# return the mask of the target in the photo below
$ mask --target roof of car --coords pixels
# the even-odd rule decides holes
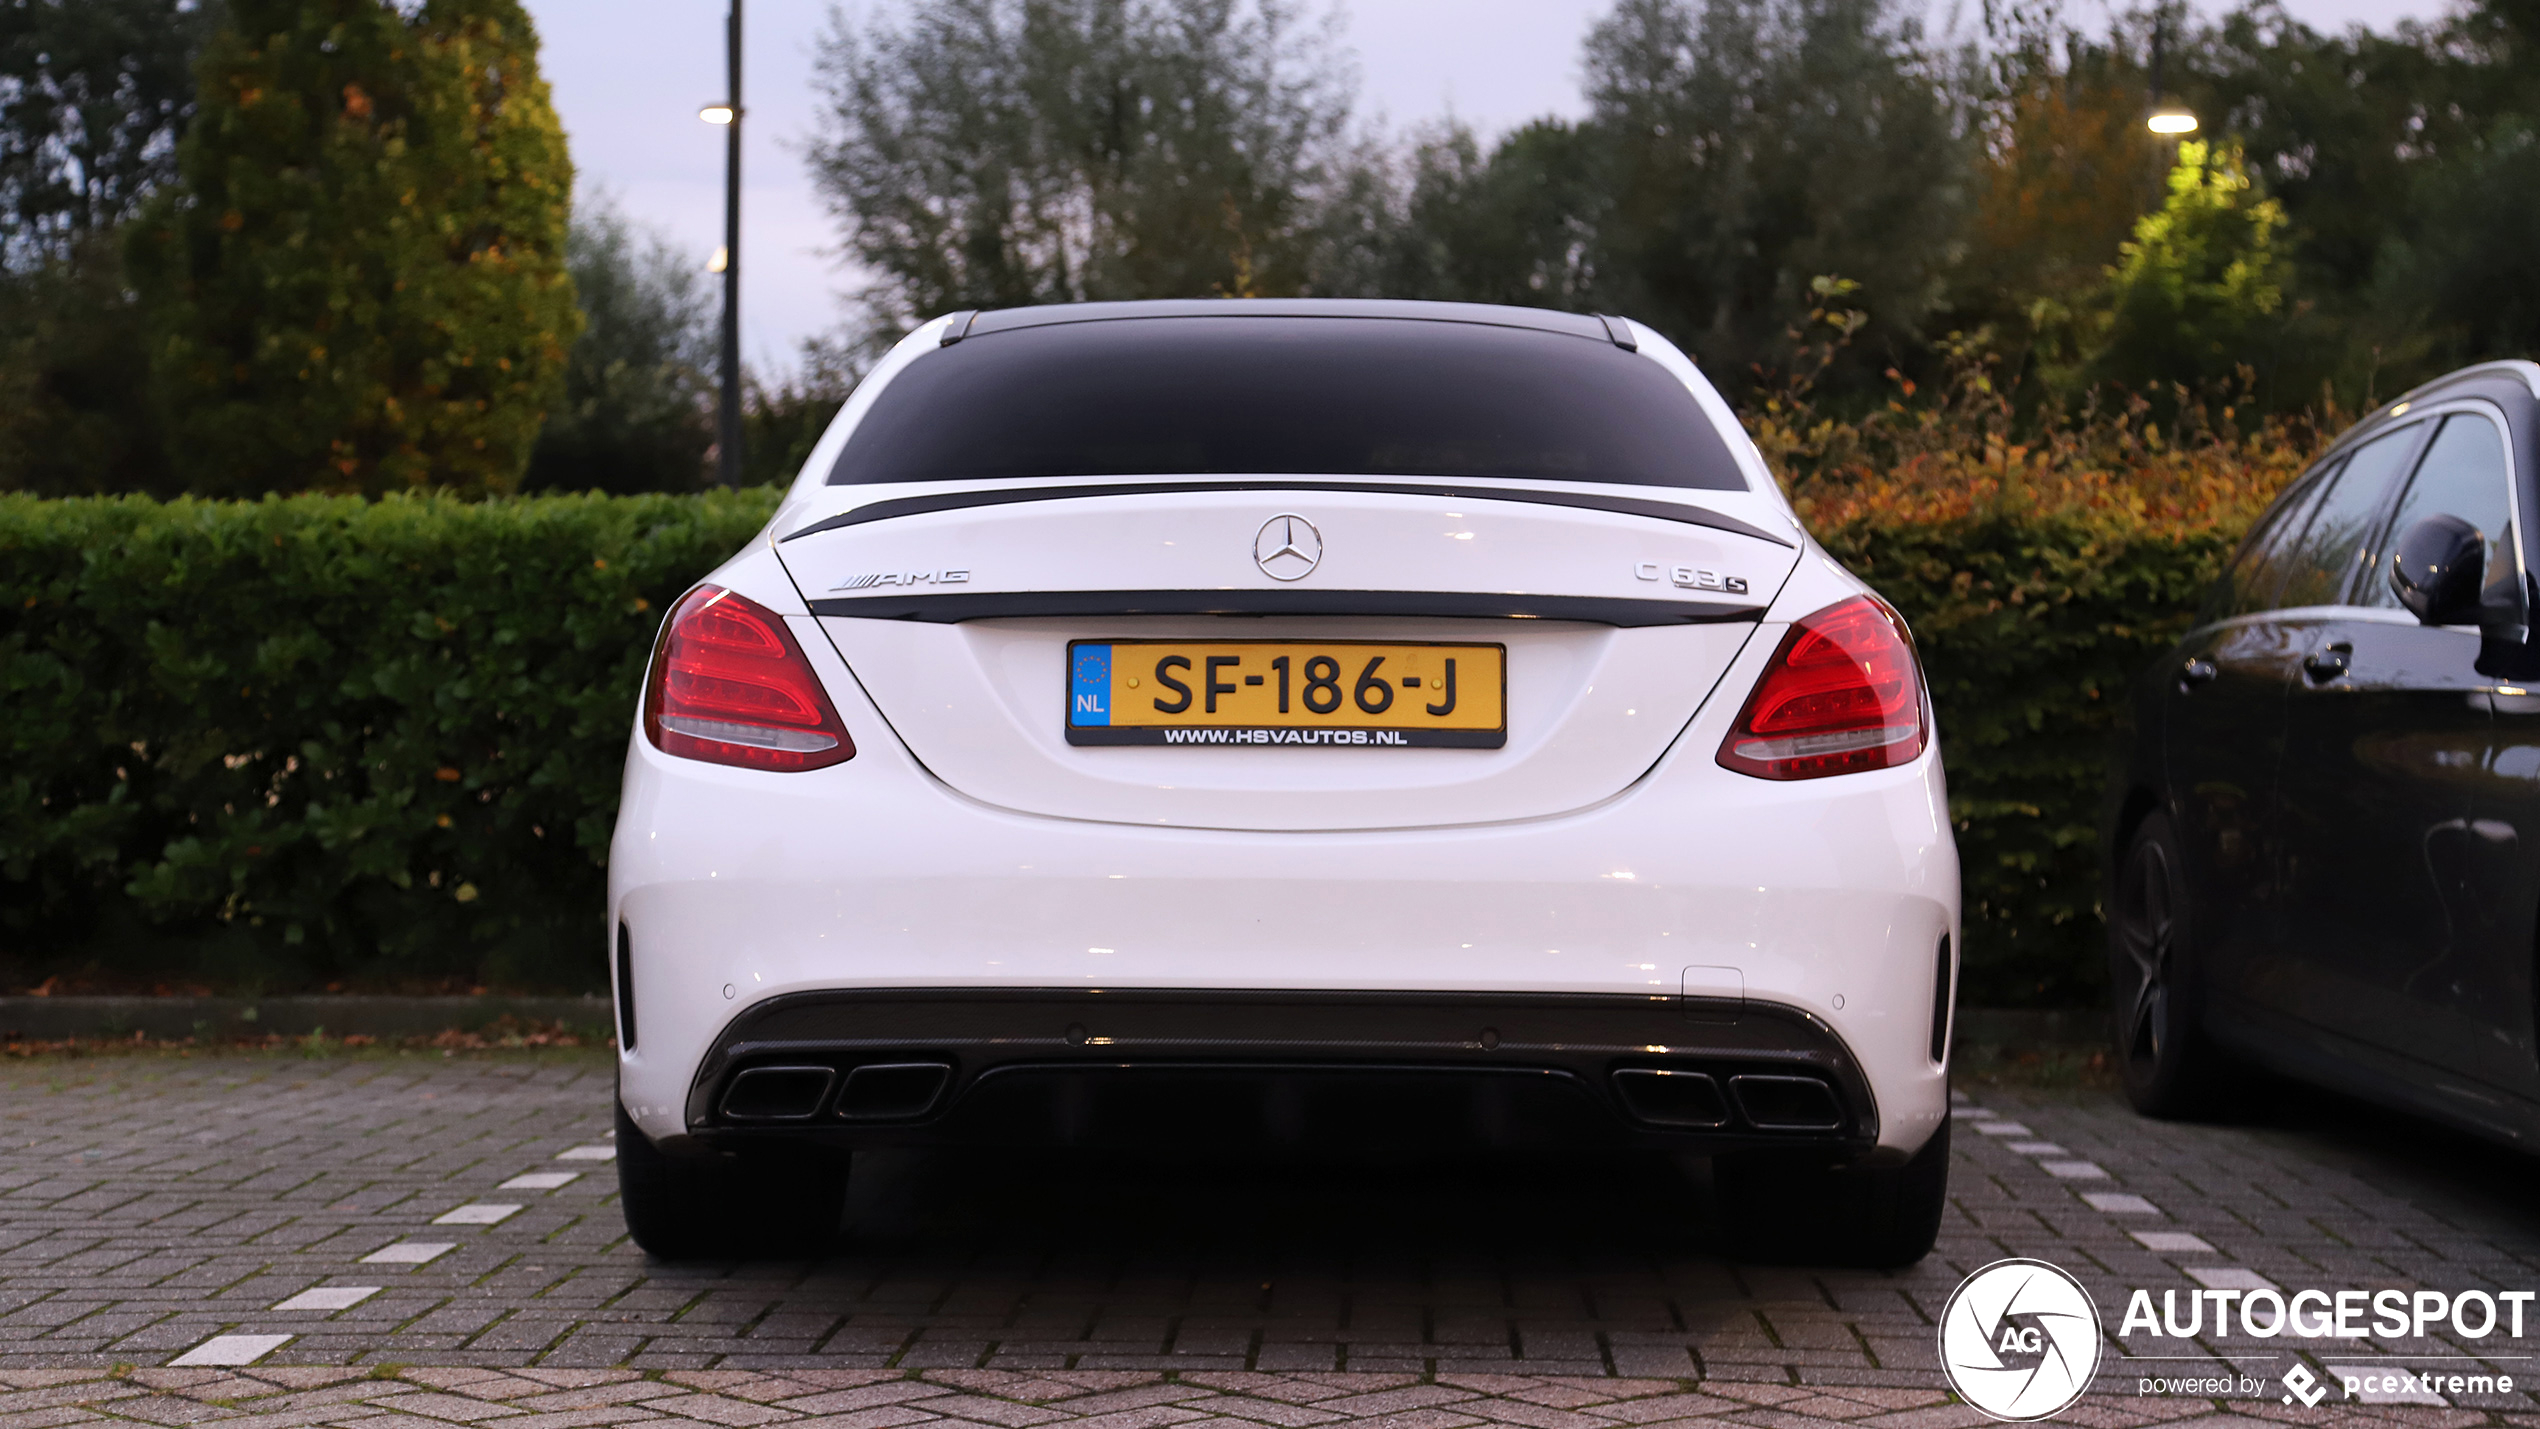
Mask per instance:
[[[2450,396],[2482,391],[2491,396],[2503,389],[2517,389],[2540,401],[2540,364],[2518,358],[2478,363],[2449,372],[2422,383],[2364,415],[2336,439],[2321,459],[2361,444],[2419,405]]]
[[[979,311],[964,325],[955,320],[961,337],[973,337],[1025,328],[1134,319],[1283,317],[1385,319],[1469,324],[1551,332],[1608,343],[1612,336],[1603,319],[1590,315],[1514,306],[1427,301],[1335,298],[1282,298],[1274,299],[1212,299],[1074,303]]]
[[[2520,358],[2477,363],[2442,375],[2419,385],[2395,401],[2393,405],[2426,400],[2449,387],[2501,380],[2527,389],[2536,397],[2540,397],[2540,364]]]

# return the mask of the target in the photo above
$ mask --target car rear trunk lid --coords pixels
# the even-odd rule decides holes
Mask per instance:
[[[1367,829],[1493,822],[1558,814],[1613,796],[1649,769],[1716,686],[1799,555],[1788,521],[1753,495],[1704,492],[1701,504],[1581,490],[1263,480],[949,490],[863,489],[873,500],[797,526],[776,548],[836,648],[907,747],[937,777],[971,798],[1029,814],[1182,827],[1260,830]],[[1495,748],[1304,744],[1124,745],[1070,742],[1071,644],[1143,641],[1471,644],[1505,648],[1505,737]]]

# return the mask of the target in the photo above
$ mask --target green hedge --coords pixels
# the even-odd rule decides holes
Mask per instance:
[[[262,988],[461,981],[578,989],[602,983],[601,884],[626,735],[646,647],[665,604],[762,524],[772,493],[684,497],[552,497],[487,502],[299,497],[253,503],[0,497],[0,748],[0,953],[17,979],[82,968]],[[2130,524],[2030,513],[1908,523],[1857,518],[1819,530],[1829,548],[1893,599],[1916,626],[1936,693],[1966,874],[1969,1001],[2048,1004],[2086,1000],[2097,986],[2096,831],[2104,743],[2128,676],[2179,630],[2228,541],[2210,527],[2176,539]]]
[[[1814,532],[1835,556],[1890,598],[1913,627],[1933,691],[1962,866],[1965,1001],[1971,1005],[2068,1006],[2094,1002],[2104,986],[2099,839],[2111,744],[2133,676],[2183,633],[2237,537],[2212,525],[2179,534],[2081,512],[1974,515],[1926,523],[1851,521]]]
[[[765,522],[772,491],[690,497],[560,497],[495,501],[298,497],[249,503],[0,497],[0,751],[0,954],[19,978],[86,969],[244,988],[469,983],[583,989],[603,981],[602,880],[631,710],[658,612]]]

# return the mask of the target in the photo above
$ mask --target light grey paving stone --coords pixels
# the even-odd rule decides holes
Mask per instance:
[[[271,1308],[277,1311],[333,1311],[353,1308],[380,1292],[381,1286],[335,1286],[311,1288],[277,1303]]]
[[[361,1264],[425,1266],[459,1247],[454,1242],[404,1242],[400,1241],[361,1257]]]
[[[290,1341],[294,1337],[287,1333],[270,1334],[226,1334],[212,1337],[168,1362],[175,1367],[211,1366],[240,1366],[252,1364]]]

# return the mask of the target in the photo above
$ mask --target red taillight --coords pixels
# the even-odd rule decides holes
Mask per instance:
[[[653,663],[645,706],[646,734],[663,752],[711,762],[765,770],[798,771],[827,767],[853,758],[854,746],[804,655],[779,615],[735,593],[707,584],[683,597],[665,622]]]
[[[1854,597],[1795,621],[1716,757],[1723,767],[1763,779],[1796,780],[1885,768],[1910,762],[1921,753],[1927,739],[1919,672],[1901,618],[1872,597]]]

